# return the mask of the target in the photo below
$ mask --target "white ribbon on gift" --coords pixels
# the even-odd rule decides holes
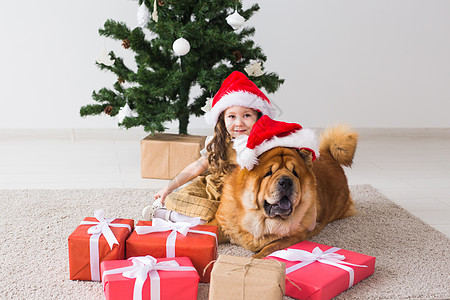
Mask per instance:
[[[116,218],[104,218],[104,212],[102,208],[98,210],[94,211],[94,217],[99,221],[82,221],[79,225],[95,225],[88,229],[87,233],[91,235],[89,242],[90,259],[90,263],[91,279],[94,281],[100,281],[99,252],[99,244],[98,242],[101,235],[104,235],[111,249],[113,248],[114,244],[119,244],[115,236],[110,227],[127,227],[131,233],[131,226],[127,224],[111,223]]]
[[[323,252],[319,247],[315,247],[312,252],[304,251],[306,250],[295,249],[287,248],[289,249],[280,250],[273,253],[268,256],[276,257],[290,261],[301,261],[301,263],[296,264],[286,269],[286,274],[288,274],[306,266],[316,261],[322,263],[337,267],[343,269],[349,273],[349,284],[348,288],[352,287],[354,283],[354,270],[346,265],[357,267],[368,267],[365,265],[361,265],[353,264],[348,262],[344,262],[345,256],[334,253],[342,249],[335,247],[331,248]]]
[[[152,226],[136,226],[135,230],[137,234],[142,235],[156,232],[160,232],[171,231],[171,232],[167,238],[166,245],[166,257],[170,258],[175,256],[175,245],[177,236],[177,232],[185,236],[190,232],[193,233],[206,234],[215,237],[216,243],[217,246],[217,235],[211,232],[191,229],[191,228],[200,224],[200,218],[196,218],[194,222],[174,222],[163,220],[164,219],[155,218],[152,222]]]
[[[145,282],[148,277],[150,278],[150,300],[160,300],[160,279],[158,271],[196,271],[195,267],[185,266],[180,266],[176,260],[159,262],[153,257],[148,255],[147,256],[137,257],[132,257],[128,259],[132,261],[133,265],[116,269],[104,271],[102,278],[103,283],[106,275],[122,273],[122,276],[132,279],[136,278],[133,291],[133,300],[142,300],[143,287]]]

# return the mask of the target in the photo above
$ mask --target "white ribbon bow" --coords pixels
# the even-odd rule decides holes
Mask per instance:
[[[122,273],[122,276],[132,279],[136,279],[135,282],[133,292],[133,300],[141,300],[142,298],[143,287],[147,278],[150,277],[150,292],[151,296],[150,299],[155,300],[160,300],[160,278],[157,272],[161,270],[168,271],[196,271],[195,267],[185,266],[180,266],[175,260],[159,262],[153,257],[148,255],[146,256],[138,257],[134,257],[127,259],[132,261],[133,265],[131,266],[105,271],[104,270],[102,279],[103,283],[106,275]]]
[[[112,249],[114,244],[119,244],[110,227],[111,226],[116,226],[110,223],[116,218],[104,218],[104,213],[103,209],[99,209],[101,210],[97,210],[94,212],[94,216],[98,221],[99,222],[91,221],[82,221],[81,224],[84,225],[96,225],[91,227],[90,227],[87,232],[89,234],[95,235],[94,234],[104,235],[111,249]],[[123,224],[120,225],[124,225],[128,226],[129,225]]]
[[[286,269],[286,275],[297,270],[316,261],[322,263],[334,266],[342,269],[348,272],[350,277],[349,280],[349,289],[354,283],[354,270],[351,268],[344,265],[348,265],[358,267],[368,267],[365,265],[360,265],[344,262],[345,256],[334,253],[342,249],[334,247],[323,252],[319,247],[315,247],[312,252],[296,249],[286,249],[277,251],[269,255],[270,256],[281,258],[290,261],[301,261],[301,262]]]
[[[109,244],[111,251],[115,243],[116,244],[119,244],[115,236],[110,227],[127,227],[131,233],[131,228],[129,224],[110,223],[116,219],[114,218],[104,218],[104,213],[103,209],[101,209],[94,211],[94,217],[99,221],[82,221],[79,225],[96,225],[91,227],[86,232],[91,235],[89,242],[90,257],[90,261],[91,279],[94,281],[100,281],[99,260],[99,246],[98,242],[101,235],[104,235],[106,240]]]
[[[171,222],[170,220],[166,221],[162,219],[156,218],[152,220],[152,226],[136,226],[135,230],[137,234],[142,235],[156,232],[160,232],[171,231],[171,232],[167,238],[166,245],[166,257],[175,257],[175,244],[177,236],[177,232],[185,236],[190,232],[193,233],[207,234],[215,237],[217,245],[217,238],[216,234],[211,232],[198,230],[192,230],[191,228],[200,224],[200,218],[194,218],[193,223],[185,222]]]

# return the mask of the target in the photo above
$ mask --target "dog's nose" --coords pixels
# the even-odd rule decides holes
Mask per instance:
[[[279,185],[284,188],[288,188],[292,187],[293,183],[292,179],[288,177],[282,177],[278,182]]]

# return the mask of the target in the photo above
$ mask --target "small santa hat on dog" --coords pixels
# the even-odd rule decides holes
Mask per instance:
[[[237,163],[243,168],[250,170],[258,163],[258,156],[271,149],[277,147],[284,147],[302,149],[306,149],[312,153],[313,161],[319,156],[318,143],[319,145],[317,136],[313,130],[303,127],[296,123],[288,123],[274,120],[264,114],[253,126],[249,136],[241,135],[235,139],[233,147],[237,152]]]
[[[234,71],[225,79],[212,101],[210,110],[206,111],[205,118],[208,124],[212,125],[216,125],[219,115],[226,109],[233,106],[240,106],[252,108],[260,112],[265,115],[274,116],[275,112],[269,100],[261,90],[250,80],[242,73],[238,71]]]

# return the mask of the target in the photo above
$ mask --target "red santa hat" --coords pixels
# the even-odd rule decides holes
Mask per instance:
[[[233,146],[237,153],[237,163],[243,168],[250,170],[258,163],[258,157],[264,152],[276,147],[285,147],[309,150],[312,154],[314,161],[319,154],[318,145],[318,139],[316,134],[313,130],[306,128],[302,128],[302,126],[296,123],[288,123],[274,120],[264,114],[253,126],[249,136],[243,135],[236,138]]]
[[[212,100],[210,111],[208,107],[205,116],[205,118],[208,124],[212,125],[216,125],[219,115],[226,109],[233,106],[241,106],[251,108],[261,112],[262,114],[274,117],[275,111],[269,100],[261,90],[250,80],[242,73],[238,71],[233,71],[224,81],[221,87]]]

